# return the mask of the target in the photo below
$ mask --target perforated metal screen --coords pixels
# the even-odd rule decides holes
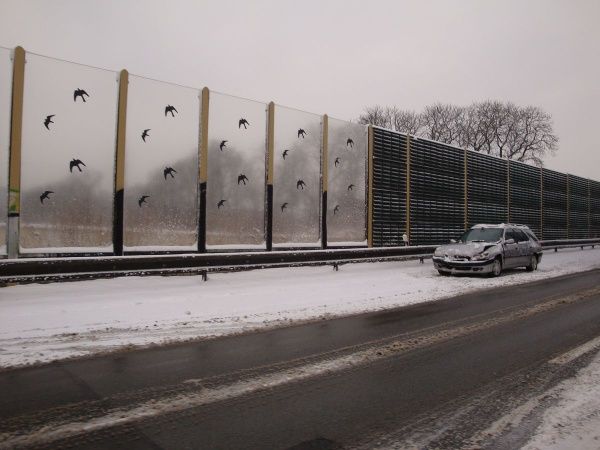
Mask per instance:
[[[468,152],[467,161],[468,191],[468,222],[469,226],[479,223],[501,223],[506,221],[508,216],[507,204],[508,200],[507,165],[506,161],[483,154]]]
[[[510,222],[529,226],[539,237],[541,228],[541,169],[518,162],[510,161]]]

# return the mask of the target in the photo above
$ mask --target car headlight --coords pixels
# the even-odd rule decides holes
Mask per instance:
[[[438,257],[442,257],[444,255],[442,250],[439,246],[434,252],[434,256]]]
[[[485,260],[489,258],[489,252],[485,251],[481,253],[473,256],[472,259],[473,260]]]

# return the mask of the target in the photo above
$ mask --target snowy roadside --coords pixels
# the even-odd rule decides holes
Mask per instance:
[[[543,449],[566,450],[574,449],[587,450],[597,450],[600,446],[600,353],[598,353],[589,365],[580,371],[576,377],[563,381],[556,389],[557,403],[544,412],[542,421],[527,444],[521,448],[524,450],[539,450]]]
[[[202,337],[217,336],[297,322],[385,309],[439,299],[480,289],[528,282],[600,267],[600,249],[547,251],[538,271],[530,273],[521,270],[509,272],[497,279],[474,277],[440,277],[429,262],[423,265],[416,261],[354,264],[342,266],[337,273],[328,266],[270,269],[245,272],[212,274],[205,283],[198,276],[176,277],[137,277],[50,284],[35,284],[0,288],[0,367],[9,367],[115,350],[126,346],[160,344]]]

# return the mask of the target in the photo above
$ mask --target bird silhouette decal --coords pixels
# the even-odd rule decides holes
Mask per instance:
[[[240,118],[238,124],[238,128],[241,128],[242,124],[244,127],[244,129],[246,129],[248,128],[246,127],[250,125],[248,121],[244,118]]]
[[[340,206],[338,205],[335,206],[333,212],[335,216],[339,210]]]
[[[249,181],[245,174],[240,174],[237,179],[237,183],[239,186],[240,182],[243,182],[244,185],[246,185],[246,181],[250,182]]]
[[[218,209],[220,209],[223,205],[224,207],[224,205],[227,200],[225,199],[220,200],[217,204]]]
[[[80,159],[72,159],[69,164],[69,168],[71,173],[72,173],[74,167],[78,167],[76,168],[81,172],[82,172],[81,165],[86,166]]]
[[[348,138],[347,141],[346,145],[352,148],[354,147],[354,141],[350,138]]]
[[[142,204],[146,203],[147,205],[146,199],[150,197],[149,195],[142,195],[138,200],[138,204],[141,209],[142,205]]]
[[[50,130],[49,125],[50,123],[54,123],[51,119],[56,115],[48,115],[44,121],[44,126],[49,130]]]
[[[79,88],[74,91],[74,102],[76,102],[78,96],[79,97],[84,101],[82,102],[86,102],[85,96],[89,97],[89,94],[84,90]]]
[[[282,154],[283,159],[285,160],[285,159],[289,152],[289,149],[285,149]]]
[[[287,207],[288,203],[286,202],[284,202],[281,206],[281,211],[283,212]]]
[[[165,108],[165,118],[169,112],[172,115],[170,116],[175,117],[175,112],[178,113],[177,109],[173,106],[171,105],[167,105]]]
[[[348,191],[352,191],[354,186],[353,184],[350,184],[347,189]]]
[[[297,181],[297,189],[298,189],[302,188],[300,189],[304,190],[304,188],[306,185],[304,181],[300,179],[300,180]]]
[[[305,130],[300,128],[297,133],[298,138],[302,137],[304,140],[305,135],[307,134]]]
[[[219,146],[221,152],[222,150],[223,152],[223,148],[227,147],[226,144],[229,141],[225,140],[222,140]]]
[[[148,132],[152,129],[144,129],[142,134],[141,137],[144,142],[146,142],[146,137],[148,137],[150,136]]]
[[[334,162],[334,166],[337,167],[341,162],[340,157],[336,157],[335,161]]]
[[[171,167],[166,167],[163,172],[165,180],[167,179],[167,175],[170,175],[173,179],[174,177],[173,173],[177,173],[177,171]]]
[[[49,194],[53,194],[54,192],[55,191],[45,190],[40,196],[40,201],[43,205],[45,199],[50,199]]]

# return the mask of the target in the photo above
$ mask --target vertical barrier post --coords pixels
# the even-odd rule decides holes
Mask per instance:
[[[587,191],[588,212],[587,217],[588,221],[587,226],[588,224],[588,230],[587,237],[590,238],[592,237],[591,226],[591,182],[588,178],[587,183],[588,193]]]
[[[411,219],[410,215],[411,209],[411,198],[410,194],[411,178],[411,145],[410,136],[411,135],[407,134],[407,141],[406,164],[406,232],[408,239],[409,245],[412,245],[411,230]]]
[[[274,170],[274,146],[275,106],[274,102],[270,102],[268,106],[267,129],[267,197],[266,220],[266,250],[271,252],[273,239],[272,235],[273,229],[273,192]]]
[[[322,168],[322,192],[321,231],[322,241],[321,246],[323,249],[327,248],[327,210],[328,206],[327,202],[328,182],[328,115],[324,114],[322,120],[322,156],[321,160]]]
[[[367,241],[368,247],[373,247],[373,161],[374,149],[373,144],[374,138],[373,125],[368,125],[368,143],[367,166],[367,187],[368,191],[367,202]]]
[[[567,222],[566,227],[567,235],[567,239],[571,238],[570,237],[570,187],[569,174],[567,174],[566,177],[567,181],[566,186],[566,204]]]
[[[510,223],[511,213],[510,215],[511,205],[511,198],[510,189],[511,185],[510,180],[510,161],[507,157],[507,223]]]
[[[124,205],[124,187],[125,165],[126,122],[128,89],[128,74],[127,70],[121,70],[119,78],[118,115],[117,134],[117,146],[116,151],[115,178],[113,224],[113,249],[115,255],[123,255],[123,227]]]
[[[200,139],[199,162],[199,196],[200,194],[199,205],[198,252],[206,252],[206,207],[207,185],[208,163],[208,136],[209,114],[209,108],[210,92],[208,88],[204,87],[201,94],[200,131],[201,141]]]
[[[543,230],[544,226],[543,217],[544,210],[543,208],[544,198],[543,193],[544,195],[543,173],[543,167],[540,167],[540,235],[539,239],[543,240],[543,234],[544,236]]]
[[[465,231],[468,230],[468,173],[468,150],[464,148],[464,227]]]
[[[24,87],[25,63],[25,50],[19,46],[14,49],[13,69],[11,123],[9,157],[9,191],[8,238],[8,258],[17,258],[19,253],[19,231],[20,197],[21,154],[23,105]]]

